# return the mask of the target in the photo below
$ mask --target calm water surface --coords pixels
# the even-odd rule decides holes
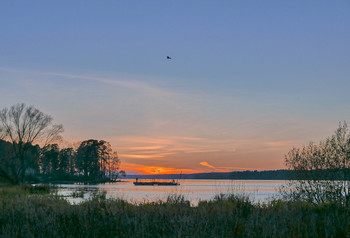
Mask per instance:
[[[231,193],[248,196],[252,201],[261,202],[267,201],[273,197],[278,196],[278,188],[287,183],[287,181],[275,180],[179,180],[180,186],[136,186],[133,184],[134,180],[129,180],[127,179],[123,182],[92,185],[70,184],[60,184],[58,190],[58,195],[64,195],[71,203],[78,203],[89,198],[95,193],[99,191],[106,191],[106,198],[121,198],[134,203],[149,202],[161,200],[165,200],[170,194],[183,195],[185,199],[190,201],[192,205],[196,205],[201,200],[211,200],[217,195],[222,193],[227,194]],[[80,194],[80,197],[73,197],[73,192],[75,195]]]

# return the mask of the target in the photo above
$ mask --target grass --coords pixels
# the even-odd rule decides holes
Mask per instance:
[[[189,202],[181,196],[169,196],[166,202],[161,201],[150,203],[132,204],[120,199],[106,199],[105,194],[100,193],[96,194],[89,200],[78,204],[72,205],[62,198],[54,195],[45,195],[31,192],[29,188],[6,188],[0,189],[0,237],[7,237],[192,237],[308,237],[350,237],[350,208],[334,203],[320,204],[316,205],[305,202],[275,200],[267,204],[254,204],[246,198],[233,195],[219,195],[210,201],[200,201],[197,207],[191,207]]]
[[[33,186],[32,185],[16,186],[11,186],[7,184],[0,184],[0,199],[3,199],[7,197],[11,198],[14,197],[19,196],[21,197],[36,194],[42,194],[42,195],[50,193],[54,187],[55,186],[45,184]]]
[[[76,198],[84,198],[84,194],[85,194],[84,190],[79,190],[72,192],[71,197]]]

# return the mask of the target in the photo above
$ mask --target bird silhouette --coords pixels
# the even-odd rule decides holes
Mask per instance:
[[[167,56],[167,59],[171,59],[171,57],[169,56]]]

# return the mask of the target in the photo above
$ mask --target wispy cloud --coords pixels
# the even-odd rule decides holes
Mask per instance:
[[[229,151],[235,151],[235,149],[232,140],[219,140],[207,138],[196,137],[174,136],[159,136],[155,137],[133,136],[134,137],[128,136],[126,137],[122,137],[112,138],[110,139],[118,141],[119,148],[127,150],[162,150],[176,152],[182,152],[186,153],[191,152],[213,152],[222,150]],[[130,144],[135,145],[130,147]]]
[[[156,150],[164,148],[164,146],[138,146],[132,147],[132,146],[130,147],[125,147],[122,149],[129,150],[141,151]]]
[[[265,143],[266,146],[270,147],[274,147],[278,148],[283,147],[292,147],[290,146],[294,144],[298,142],[293,140],[288,140],[286,141],[270,141]]]
[[[74,74],[55,72],[33,71],[27,70],[10,68],[0,67],[0,71],[4,71],[14,73],[38,75],[47,76],[59,77],[69,79],[76,79],[92,81],[122,87],[141,92],[158,97],[173,96],[177,96],[180,94],[152,85],[148,84],[143,81],[139,80],[135,77],[126,76],[122,77],[99,77],[91,76],[80,74]]]
[[[200,162],[201,165],[214,169],[217,169],[215,167],[211,165],[206,162]]]
[[[128,80],[117,78],[95,77],[83,75],[75,74],[56,73],[44,72],[39,73],[42,75],[47,75],[63,77],[73,79],[79,79],[95,81],[112,85],[120,86],[135,90],[144,92],[152,95],[159,96],[164,96],[175,95],[175,93],[153,86],[143,83],[145,82],[138,81],[134,79],[128,79]]]
[[[211,168],[212,169],[213,169],[218,172],[229,172],[235,170],[262,170],[259,168],[251,168],[235,167],[216,167],[204,161],[205,162],[200,162],[200,165]]]
[[[146,154],[119,154],[120,157],[131,158],[162,158],[168,155],[175,154],[173,153],[154,153],[150,155],[148,154],[144,155]]]

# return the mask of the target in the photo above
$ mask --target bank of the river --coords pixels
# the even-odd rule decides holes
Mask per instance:
[[[223,196],[217,196],[213,201],[202,201],[195,208],[180,196],[171,196],[164,202],[145,203],[136,205],[117,199],[105,199],[105,193],[97,194],[89,200],[75,205],[71,204],[59,196],[45,195],[36,195],[30,191],[23,193],[17,188],[0,189],[0,237],[121,237],[235,237],[346,237],[350,235],[350,208],[336,203],[314,205],[303,202],[293,202],[273,201],[266,204],[260,204],[252,203],[245,198],[239,198],[233,195]]]

